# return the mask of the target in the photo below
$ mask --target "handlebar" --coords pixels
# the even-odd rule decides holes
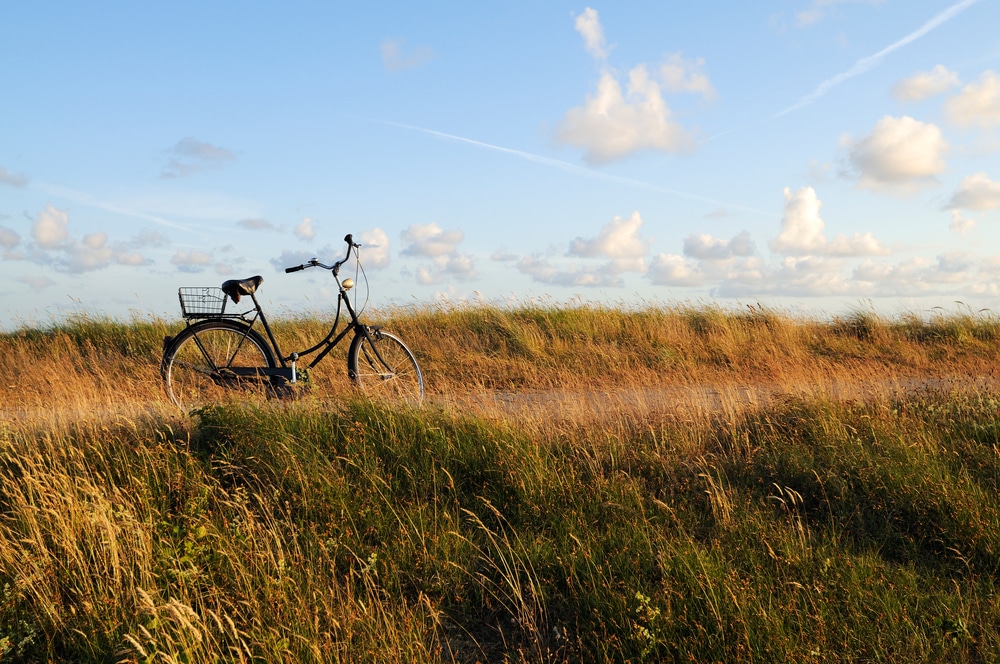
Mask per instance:
[[[284,272],[289,273],[300,271],[309,267],[319,267],[333,270],[335,274],[343,264],[349,260],[352,250],[360,248],[360,244],[354,243],[352,234],[348,234],[343,238],[347,246],[347,251],[344,258],[336,262],[332,265],[326,265],[319,262],[317,258],[310,259],[307,263],[300,265],[286,268]]]

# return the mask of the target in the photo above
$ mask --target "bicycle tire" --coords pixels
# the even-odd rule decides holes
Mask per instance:
[[[175,337],[165,352],[161,365],[161,373],[170,399],[182,410],[187,411],[226,399],[237,393],[266,395],[272,388],[271,382],[267,377],[235,375],[230,369],[235,368],[276,367],[275,357],[269,345],[260,334],[248,326],[234,321],[204,321],[188,327]]]
[[[377,328],[369,328],[367,334],[361,330],[355,336],[348,352],[348,374],[357,386],[370,397],[413,406],[419,406],[424,397],[424,383],[422,373],[414,355],[398,337]]]

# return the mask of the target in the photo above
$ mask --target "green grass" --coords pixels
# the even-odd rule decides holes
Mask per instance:
[[[161,321],[78,320],[46,330],[23,330],[0,337],[11,415],[0,423],[0,661],[147,662],[662,662],[1000,661],[1000,423],[1000,398],[989,389],[942,382],[943,390],[914,393],[878,392],[853,402],[779,395],[759,408],[725,408],[696,417],[636,406],[598,417],[535,400],[536,412],[511,414],[433,399],[458,392],[567,384],[625,389],[657,385],[821,379],[820,370],[840,368],[865,381],[885,375],[970,376],[991,364],[1000,343],[992,318],[963,314],[949,318],[887,320],[864,312],[826,323],[798,321],[761,309],[733,313],[711,308],[624,312],[598,309],[396,311],[390,321],[428,367],[432,404],[420,410],[397,409],[352,398],[222,404],[183,418],[165,406],[155,367],[163,337],[178,326]],[[283,339],[309,338],[322,323],[305,319],[282,324]]]
[[[955,395],[896,404],[854,405],[794,401],[744,419],[695,426],[662,420],[643,429],[561,432],[539,441],[510,426],[442,412],[401,412],[356,402],[333,414],[306,406],[259,408],[229,406],[207,410],[188,428],[166,420],[80,426],[59,434],[7,429],[0,455],[0,559],[5,600],[0,607],[0,641],[7,657],[24,661],[387,661],[992,661],[1000,657],[1000,605],[995,586],[1000,558],[997,402],[987,396]]]

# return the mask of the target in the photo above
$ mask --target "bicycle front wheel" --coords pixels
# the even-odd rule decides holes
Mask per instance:
[[[182,410],[187,411],[230,397],[236,392],[265,395],[270,388],[270,378],[256,370],[277,366],[270,347],[259,334],[247,326],[228,321],[206,321],[187,328],[176,337],[166,351],[161,366],[161,371],[169,397]]]
[[[416,406],[421,403],[424,395],[423,377],[415,356],[400,339],[391,334],[375,328],[369,328],[368,332],[359,331],[353,340],[348,355],[348,369],[350,377],[367,394],[375,398]]]

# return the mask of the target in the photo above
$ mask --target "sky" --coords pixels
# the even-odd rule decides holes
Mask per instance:
[[[682,2],[382,2],[80,2],[37,0],[0,6],[0,328],[45,324],[73,315],[179,317],[176,289],[262,274],[261,301],[270,310],[327,314],[337,303],[333,279],[318,268],[286,275],[282,269],[315,257],[328,264],[343,256],[346,233],[358,239],[368,287],[358,297],[377,307],[432,303],[584,303],[632,307],[714,304],[832,315],[870,308],[888,314],[1000,309],[1000,2],[996,0],[807,0]]]

